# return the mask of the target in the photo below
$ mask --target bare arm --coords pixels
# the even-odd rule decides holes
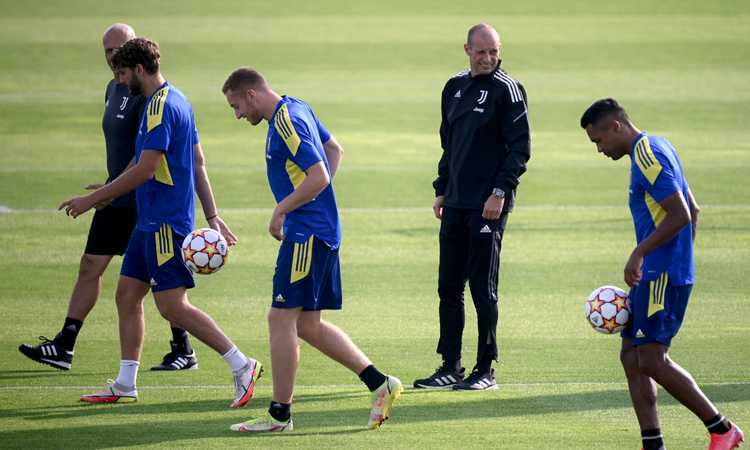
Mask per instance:
[[[324,148],[329,165],[330,173],[330,177],[333,178],[343,158],[344,149],[337,141],[334,136],[331,135],[329,140],[324,143]]]
[[[688,187],[688,204],[690,209],[690,213],[692,230],[692,237],[695,241],[697,231],[698,219],[698,213],[700,212],[700,208],[697,203],[693,195],[692,191]]]
[[[638,244],[638,245],[633,251],[625,267],[624,274],[625,282],[631,287],[639,282],[642,277],[641,267],[645,256],[655,249],[666,243],[677,235],[679,231],[691,222],[691,216],[685,199],[679,190],[659,203],[666,213],[665,217],[652,234]]]
[[[311,201],[325,189],[330,184],[330,178],[323,162],[321,161],[308,168],[305,172],[306,176],[303,182],[289,195],[280,202],[274,210],[269,225],[269,231],[272,236],[278,240],[283,240],[283,224],[285,215],[290,212]]]
[[[228,245],[233,245],[237,243],[237,238],[219,215],[212,189],[205,164],[205,158],[200,143],[194,144],[194,167],[195,189],[203,209],[204,215],[210,227],[220,232],[226,238]]]
[[[109,201],[133,190],[153,177],[161,158],[162,152],[158,150],[143,150],[139,161],[135,165],[131,166],[113,181],[97,189],[88,195],[69,199],[60,204],[58,210],[65,208],[67,214],[75,218],[89,210],[95,205],[104,203]]]

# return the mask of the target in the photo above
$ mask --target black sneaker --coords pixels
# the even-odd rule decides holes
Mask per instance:
[[[38,336],[42,343],[35,346],[27,344],[22,344],[17,348],[20,352],[29,358],[37,362],[48,365],[54,368],[67,371],[71,369],[72,361],[74,352],[66,350],[56,342],[44,336]]]
[[[424,379],[418,379],[414,381],[414,387],[424,389],[450,389],[464,378],[465,369],[463,367],[458,371],[441,366],[442,367],[437,368],[435,373]]]
[[[161,364],[151,367],[151,371],[164,371],[187,370],[198,369],[198,362],[194,351],[188,354],[183,347],[173,341],[170,341],[170,345],[173,350],[165,355]]]
[[[453,388],[455,390],[467,390],[472,391],[493,390],[498,389],[494,374],[494,369],[490,369],[489,372],[481,372],[475,369],[466,379],[456,384]]]

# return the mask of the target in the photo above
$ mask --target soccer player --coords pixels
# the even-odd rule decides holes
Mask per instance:
[[[433,208],[434,216],[440,221],[439,242],[440,249],[438,286],[439,304],[439,336],[437,351],[442,357],[442,363],[432,375],[414,381],[414,388],[467,390],[472,391],[498,389],[492,364],[499,356],[496,333],[498,320],[498,280],[502,241],[509,215],[514,206],[516,191],[530,155],[530,136],[526,93],[522,85],[501,68],[501,45],[498,33],[491,25],[480,23],[469,29],[464,47],[471,68],[450,78],[442,90],[440,137],[443,150],[438,166],[438,178],[434,181],[435,197]],[[477,347],[476,362],[470,375],[465,378],[461,361],[462,339],[465,324],[464,293],[467,279],[477,316]]]
[[[704,422],[710,434],[709,450],[727,450],[738,447],[744,438],[742,430],[723,416],[701,390],[691,375],[670,357],[669,348],[682,323],[695,277],[693,251],[699,208],[690,190],[678,155],[671,143],[662,137],[651,135],[636,128],[625,111],[615,100],[609,98],[596,101],[582,115],[580,123],[599,152],[616,161],[627,155],[631,158],[630,173],[629,203],[635,227],[637,243],[624,268],[624,280],[631,288],[630,295],[632,319],[622,333],[621,361],[625,371],[631,398],[640,427],[644,450],[664,449],[657,409],[657,383]]]
[[[393,403],[399,396],[403,388],[399,379],[381,373],[343,331],[333,324],[321,319],[321,309],[341,309],[342,297],[339,262],[341,230],[332,182],[344,151],[304,101],[287,96],[281,97],[267,83],[261,74],[249,68],[239,68],[227,78],[222,90],[237,119],[245,119],[255,126],[265,119],[268,123],[265,156],[270,187],[277,202],[269,223],[269,233],[281,242],[273,282],[272,305],[268,315],[272,362],[273,394],[268,413],[259,418],[231,426],[232,430],[243,432],[280,432],[292,430],[291,405],[299,357],[298,336],[332,359],[356,373],[373,394],[373,404],[368,424],[371,429],[378,428],[388,417]]]
[[[114,255],[123,255],[136,222],[135,193],[127,193],[97,208],[92,220],[85,249],[80,261],[78,277],[69,302],[67,315],[61,330],[53,340],[41,336],[42,343],[38,345],[20,344],[19,351],[32,360],[63,370],[71,370],[75,344],[84,321],[96,303],[101,290],[102,276]],[[127,167],[134,155],[135,141],[141,116],[146,100],[144,96],[130,96],[127,86],[120,82],[111,64],[114,51],[127,41],[135,37],[135,33],[130,25],[118,23],[112,25],[104,32],[102,40],[107,63],[115,75],[106,88],[104,113],[102,123],[105,138],[108,176],[107,184],[118,177]],[[187,332],[172,323],[171,351],[165,355],[161,364],[154,366],[151,370],[181,370],[198,368],[197,359],[190,343]],[[90,184],[86,189],[96,189],[102,184]]]
[[[122,361],[117,379],[107,384],[103,391],[81,397],[82,401],[93,403],[109,403],[121,400],[133,401],[137,398],[136,381],[144,334],[143,300],[150,288],[161,315],[186,330],[222,355],[232,370],[235,384],[235,397],[230,407],[243,407],[250,398],[261,372],[261,363],[243,355],[207,314],[189,303],[186,290],[194,286],[192,275],[182,261],[180,243],[194,227],[194,197],[197,192],[210,227],[223,233],[229,230],[218,215],[205,166],[191,105],[183,94],[163,77],[159,68],[160,54],[158,44],[147,39],[135,38],[122,45],[114,55],[112,63],[132,95],[144,95],[147,99],[147,105],[140,123],[135,150],[135,164],[112,182],[85,196],[66,200],[59,207],[75,218],[95,205],[136,189],[137,222],[126,252],[117,289],[116,300],[118,310]]]

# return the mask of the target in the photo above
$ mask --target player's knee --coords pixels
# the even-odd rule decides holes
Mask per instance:
[[[118,289],[116,294],[115,299],[116,306],[120,315],[126,315],[143,314],[143,306],[141,301],[130,296]]]
[[[669,364],[668,360],[662,352],[656,351],[639,351],[638,356],[638,370],[642,373],[653,378],[656,375]]]
[[[620,360],[626,374],[636,374],[639,370],[638,355],[635,348],[630,348],[621,350],[620,355]]]
[[[83,254],[81,257],[79,267],[79,278],[89,280],[96,280],[103,274],[106,264],[97,257],[87,254]]]
[[[438,295],[441,301],[442,302],[459,304],[463,303],[464,297],[463,299],[464,283],[443,282],[439,282],[438,291]]]

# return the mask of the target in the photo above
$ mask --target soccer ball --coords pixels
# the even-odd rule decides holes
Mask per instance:
[[[226,240],[218,231],[208,228],[201,228],[193,231],[185,238],[182,244],[182,255],[184,263],[193,273],[202,274],[211,274],[216,272],[222,268],[226,262],[228,255],[228,246]]]
[[[625,291],[613,286],[603,286],[594,290],[585,302],[585,316],[590,325],[598,332],[606,334],[612,334],[620,332],[627,324],[630,319],[631,313],[628,295]]]

